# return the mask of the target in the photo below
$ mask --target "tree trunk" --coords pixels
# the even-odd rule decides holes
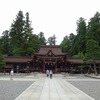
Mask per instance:
[[[94,69],[96,77],[98,74],[96,67],[95,61],[94,63]]]
[[[87,74],[90,74],[91,64],[88,69]]]

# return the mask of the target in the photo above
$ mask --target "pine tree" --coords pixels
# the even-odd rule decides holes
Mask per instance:
[[[23,13],[22,11],[19,11],[16,17],[15,22],[14,20],[11,26],[10,33],[9,32],[11,46],[12,51],[12,55],[20,56],[22,52],[23,41],[24,31],[24,25],[25,23]]]
[[[78,21],[77,22],[77,40],[76,44],[77,42],[76,46],[77,44],[77,48],[78,50],[77,49],[78,53],[81,52],[85,53],[86,51],[86,24],[85,19],[81,17],[81,19],[80,17]]]
[[[31,22],[29,18],[29,13],[27,11],[25,19],[24,31],[23,35],[24,33],[23,37],[23,41],[22,50],[22,54],[20,55],[25,56],[31,55],[30,54],[31,51],[32,53],[32,46],[30,44],[30,39],[32,36],[32,34],[33,30],[32,32],[33,28],[31,26]]]
[[[49,36],[48,41],[49,45],[56,45],[56,36],[54,35],[50,37]]]
[[[37,35],[39,36],[40,45],[46,45],[46,40],[44,36],[44,34],[45,33],[41,32]]]
[[[88,30],[86,36],[86,38],[87,40],[92,39],[98,42],[100,47],[100,13],[98,12],[95,13],[97,14],[93,15],[95,16],[91,18],[88,24]]]
[[[87,39],[86,48],[86,54],[85,54],[87,59],[91,64],[92,62],[94,66],[92,67],[94,67],[94,71],[96,75],[98,75],[97,72],[96,65],[96,61],[99,57],[100,60],[100,48],[98,42],[97,42],[94,40],[93,39],[89,39],[88,41]],[[91,66],[90,67],[91,69]]]
[[[0,51],[0,71],[4,66],[5,64],[3,55],[2,55]]]
[[[10,46],[9,35],[9,31],[7,30],[3,32],[2,35],[1,40],[1,44],[0,42],[1,46],[0,47],[2,48],[1,53],[2,51],[2,54],[6,55],[10,55]]]
[[[67,53],[69,52],[69,37],[67,36],[65,36],[63,40],[60,45],[61,45],[62,51],[62,52]]]

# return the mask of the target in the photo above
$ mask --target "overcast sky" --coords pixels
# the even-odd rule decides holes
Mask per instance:
[[[98,10],[100,13],[100,0],[0,0],[0,36],[4,30],[9,30],[10,26],[14,19],[15,20],[17,13],[18,15],[19,10],[22,10],[24,14],[27,12],[29,12],[30,16],[30,21],[32,21],[32,28],[34,28],[33,33],[35,34],[39,34],[40,31],[44,32],[44,37],[45,35],[46,39],[54,34],[56,34],[55,35],[57,39],[57,44],[58,44],[62,41],[64,36],[68,35],[71,33],[77,34],[76,33],[76,27],[77,29],[76,21],[81,17],[82,17],[88,20],[86,21],[88,22],[90,18],[94,16],[94,15]]]

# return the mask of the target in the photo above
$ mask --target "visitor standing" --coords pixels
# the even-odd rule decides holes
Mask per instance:
[[[52,78],[52,74],[53,74],[51,69],[50,72],[50,78]]]
[[[48,78],[49,76],[49,70],[47,68],[46,72]]]
[[[10,79],[13,80],[13,72],[14,74],[13,68],[10,72],[10,77],[11,75]]]

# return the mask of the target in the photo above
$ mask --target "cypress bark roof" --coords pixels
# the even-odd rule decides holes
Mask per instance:
[[[32,61],[32,57],[17,57],[11,56],[9,57],[5,57],[4,60],[6,63],[24,63],[31,62]]]
[[[47,45],[45,46],[41,46],[38,52],[34,54],[42,55],[46,55],[50,50],[54,55],[66,55],[66,53],[62,53],[62,51],[60,47],[61,46],[55,45],[53,45],[49,46],[51,45]]]

